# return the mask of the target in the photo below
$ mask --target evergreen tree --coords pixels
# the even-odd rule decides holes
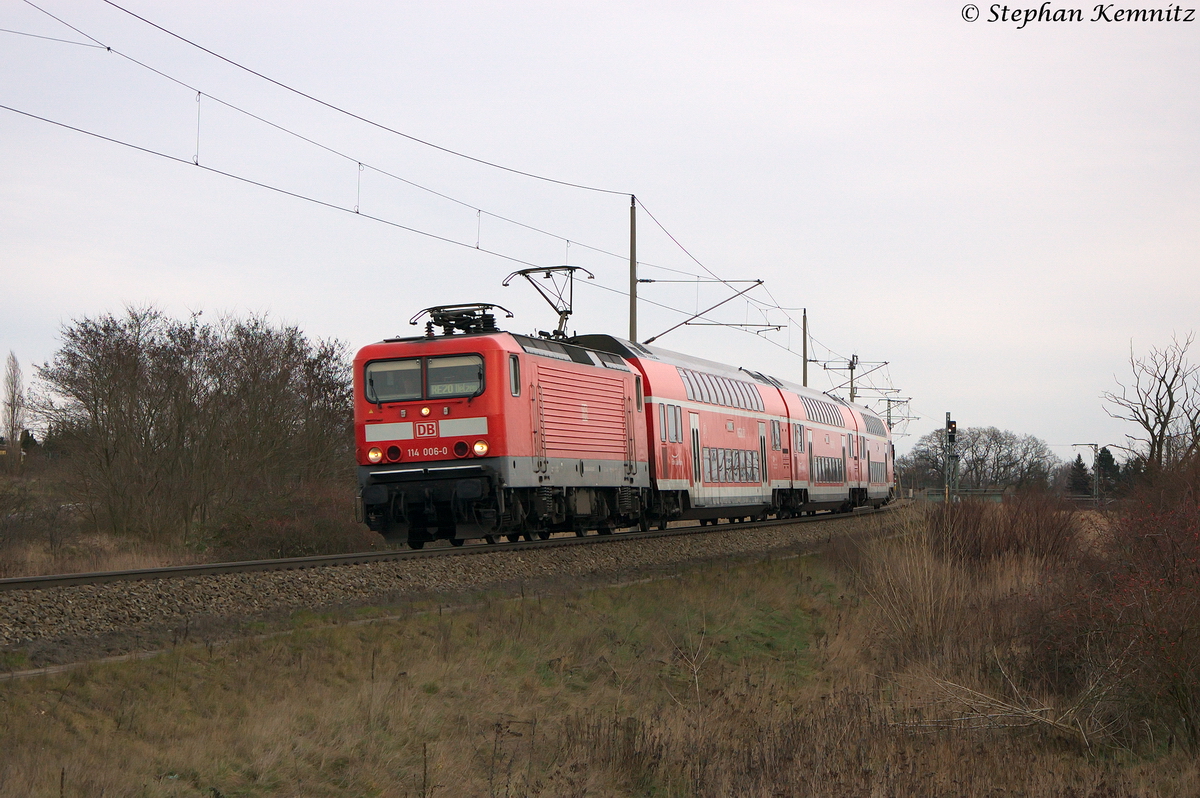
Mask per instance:
[[[1092,480],[1088,469],[1083,460],[1081,455],[1077,454],[1076,460],[1071,464],[1068,479],[1068,494],[1086,496],[1092,494]]]
[[[1111,496],[1116,492],[1121,476],[1121,469],[1108,447],[1102,447],[1099,451],[1095,467],[1099,477],[1099,491],[1101,496]]]

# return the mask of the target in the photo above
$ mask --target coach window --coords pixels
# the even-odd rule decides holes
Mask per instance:
[[[365,396],[368,401],[378,404],[403,401],[418,400],[422,398],[421,383],[421,362],[419,358],[414,359],[378,361],[367,364],[365,371]]]
[[[518,355],[510,355],[510,390],[512,397],[520,396],[520,369]]]
[[[659,417],[660,439],[663,443],[667,441],[667,423],[666,419],[667,405],[659,402]]]
[[[681,406],[673,406],[674,417],[675,417],[676,442],[683,442],[682,416],[682,411]]]
[[[433,399],[438,398],[471,397],[481,395],[484,387],[484,368],[482,356],[476,355],[460,355],[445,357],[432,357],[428,359],[427,372],[428,398]]]
[[[795,425],[794,429],[795,444],[794,447],[797,453],[804,453],[804,429],[803,425]]]

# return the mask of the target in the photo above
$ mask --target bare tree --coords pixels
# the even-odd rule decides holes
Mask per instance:
[[[1170,344],[1162,349],[1155,347],[1144,357],[1136,357],[1131,346],[1129,362],[1133,378],[1129,385],[1116,380],[1121,392],[1105,392],[1101,397],[1115,408],[1105,410],[1111,417],[1133,423],[1141,428],[1141,435],[1129,435],[1130,445],[1125,448],[1136,457],[1143,459],[1149,469],[1158,470],[1192,456],[1200,443],[1200,366],[1189,363],[1187,353],[1194,340],[1194,333],[1190,333],[1181,341],[1174,335]]]
[[[959,485],[965,488],[1045,487],[1058,460],[1045,442],[1031,435],[1022,435],[992,427],[959,428],[956,443],[956,450],[959,455]],[[938,429],[921,437],[909,454],[897,460],[897,468],[903,471],[902,479],[916,486],[933,487],[941,485],[948,451],[944,429]]]
[[[25,427],[26,403],[20,364],[14,352],[10,351],[6,364],[4,379],[3,430],[6,441],[6,463],[9,468],[15,470],[21,465],[21,440]]]
[[[187,543],[196,524],[214,524],[230,512],[242,512],[298,489],[306,480],[334,478],[353,473],[350,372],[346,349],[337,342],[310,342],[297,327],[275,326],[262,317],[206,324],[196,315],[185,321],[170,319],[154,308],[129,308],[124,315],[77,320],[63,329],[63,343],[51,363],[37,371],[49,394],[42,408],[49,436],[73,460],[71,492],[96,526],[118,533],[181,538]]]

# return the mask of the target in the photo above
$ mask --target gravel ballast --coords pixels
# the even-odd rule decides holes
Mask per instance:
[[[753,528],[735,527],[697,528],[697,533],[661,538],[623,540],[619,534],[592,544],[538,549],[507,549],[493,546],[483,553],[297,570],[254,572],[102,584],[0,593],[0,648],[24,652],[30,664],[42,665],[153,648],[189,636],[193,639],[232,634],[249,622],[285,618],[296,611],[394,604],[421,597],[442,597],[509,588],[514,592],[620,580],[700,561],[739,555],[759,555],[816,544],[837,536],[872,532],[894,520],[887,515],[845,516],[820,521]]]

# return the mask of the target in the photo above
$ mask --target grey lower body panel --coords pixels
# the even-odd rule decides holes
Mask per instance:
[[[362,466],[358,469],[360,515],[365,524],[394,542],[416,544],[439,538],[455,542],[474,538],[582,528],[603,528],[642,517],[650,489],[646,463],[628,465],[621,461],[567,459],[509,458],[482,458],[466,460]]]

